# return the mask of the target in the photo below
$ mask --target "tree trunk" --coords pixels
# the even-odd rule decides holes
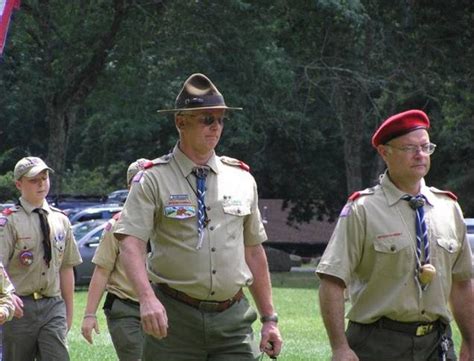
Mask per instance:
[[[57,194],[61,193],[62,187],[62,183],[66,162],[67,151],[69,142],[70,131],[74,126],[76,118],[76,106],[65,110],[56,108],[52,105],[48,105],[47,119],[49,126],[49,133],[50,135],[48,145],[48,164],[55,172],[54,180],[51,186],[51,194]]]

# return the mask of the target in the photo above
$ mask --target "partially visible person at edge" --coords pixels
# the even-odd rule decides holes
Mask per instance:
[[[197,73],[190,76],[185,82],[176,100],[176,108],[166,111],[175,113],[175,124],[179,134],[179,141],[171,153],[153,161],[149,167],[135,176],[115,234],[121,241],[121,254],[128,276],[138,295],[143,328],[146,333],[144,345],[143,360],[240,360],[256,360],[262,351],[273,357],[279,355],[282,343],[273,302],[267,260],[262,244],[267,239],[258,207],[257,187],[247,165],[236,159],[216,155],[215,150],[223,131],[225,111],[239,109],[226,106],[223,96],[205,75]],[[248,286],[261,316],[262,326],[260,348],[254,338],[252,324],[257,318],[257,314],[251,307],[242,290]],[[144,264],[146,243],[150,238],[151,252],[147,264],[148,276]]]
[[[46,200],[50,187],[49,172],[53,171],[38,157],[26,157],[19,160],[14,169],[15,185],[21,194],[17,206],[4,210],[0,220],[0,255],[16,291],[13,297],[15,308],[14,318],[3,326],[3,361],[30,361],[35,359],[48,360],[69,360],[68,350],[66,344],[67,333],[72,324],[73,312],[74,278],[73,267],[82,262],[71,228],[69,220],[60,210],[50,206]]]
[[[316,271],[321,280],[319,295],[321,311],[332,349],[334,361],[451,360],[456,360],[451,333],[450,322],[454,316],[462,336],[461,361],[474,360],[474,313],[473,274],[470,249],[466,236],[466,230],[461,209],[452,193],[426,186],[424,178],[430,169],[430,156],[437,146],[431,142],[428,132],[430,121],[426,114],[419,110],[411,110],[392,116],[382,123],[372,137],[372,144],[388,167],[376,186],[353,194],[341,211],[337,225]],[[347,316],[350,324],[344,333],[344,291],[346,287],[352,304]]]
[[[87,303],[82,324],[82,335],[89,343],[93,344],[92,330],[99,334],[99,327],[96,314],[99,304],[106,288],[107,294],[103,307],[112,341],[119,360],[124,361],[133,361],[140,360],[142,351],[143,337],[140,316],[140,309],[137,296],[126,275],[119,253],[119,243],[113,234],[116,223],[122,213],[118,212],[107,224],[92,261],[96,265],[89,285]],[[138,171],[143,169],[148,160],[142,158],[129,165],[127,172],[127,183],[130,188],[131,181]]]
[[[2,341],[1,343],[2,335],[2,325],[13,318],[15,308],[13,302],[13,298],[14,288],[9,278],[4,269],[3,264],[0,259],[0,360],[2,360]],[[0,223],[2,222],[0,219]]]

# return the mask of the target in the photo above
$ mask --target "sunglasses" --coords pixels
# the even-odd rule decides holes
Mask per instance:
[[[216,121],[220,124],[218,125],[222,125],[224,124],[224,120],[228,119],[227,118],[223,116],[219,117],[212,115],[187,115],[190,117],[198,118],[198,120],[202,125],[207,126],[211,126]]]

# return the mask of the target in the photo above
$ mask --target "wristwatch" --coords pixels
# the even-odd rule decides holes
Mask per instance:
[[[265,315],[260,317],[260,319],[261,323],[272,322],[278,323],[278,315],[275,313],[271,315]]]

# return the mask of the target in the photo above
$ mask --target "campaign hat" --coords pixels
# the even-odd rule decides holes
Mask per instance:
[[[29,178],[34,177],[44,170],[47,170],[51,172],[54,172],[52,168],[49,167],[41,158],[37,157],[24,157],[16,163],[14,170],[14,180],[19,180],[24,176]]]
[[[381,144],[385,144],[393,139],[418,129],[430,129],[430,121],[427,115],[423,111],[416,109],[405,111],[394,115],[385,120],[378,128],[372,136],[372,144],[374,148]]]
[[[209,78],[203,74],[199,73],[194,73],[184,82],[183,86],[178,95],[175,102],[175,108],[171,109],[158,110],[158,112],[180,112],[193,111],[207,109],[241,110],[243,109],[239,107],[231,107],[227,106],[223,96]]]

